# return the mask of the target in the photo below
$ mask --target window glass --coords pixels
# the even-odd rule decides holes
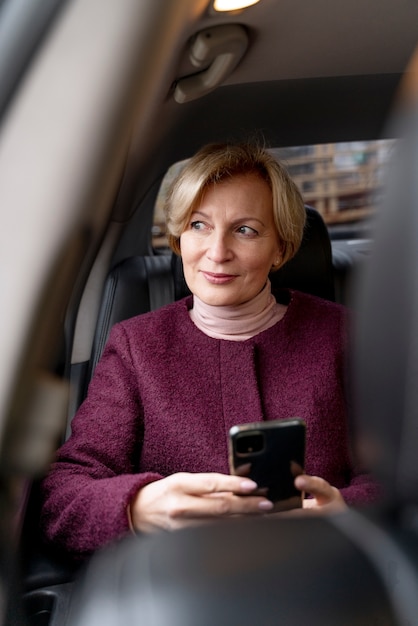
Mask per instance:
[[[187,162],[187,159],[173,164],[167,171],[163,179],[156,201],[154,212],[154,216],[152,232],[152,244],[154,248],[162,248],[167,246],[164,210],[164,205],[168,190],[172,182]]]
[[[371,215],[379,204],[387,166],[394,146],[394,140],[377,140],[375,141],[350,142],[272,149],[273,154],[285,165],[301,191],[306,204],[319,210],[330,230],[331,236],[338,236],[338,229],[343,226],[345,234],[348,228],[355,228]],[[169,169],[164,179],[156,202],[153,232],[153,247],[162,247],[166,245],[163,209],[164,201],[170,183],[184,165],[184,161],[175,164]]]

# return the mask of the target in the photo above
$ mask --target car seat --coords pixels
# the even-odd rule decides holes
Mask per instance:
[[[176,254],[135,257],[127,258],[114,267],[110,272],[106,280],[94,338],[88,378],[90,379],[104,348],[112,326],[120,321],[156,308],[190,294],[184,279],[181,260]],[[302,243],[295,257],[278,270],[270,275],[273,293],[277,293],[282,288],[291,288],[334,301],[334,282],[331,244],[327,229],[322,217],[315,209],[306,206],[306,223]]]

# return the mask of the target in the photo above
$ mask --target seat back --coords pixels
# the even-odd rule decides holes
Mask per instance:
[[[129,538],[93,556],[83,577],[78,581],[69,614],[69,626],[116,626],[120,624],[146,624],[150,626],[231,626],[275,625],[280,626],[357,626],[372,625],[399,626],[416,623],[418,589],[415,566],[411,563],[406,549],[401,549],[393,535],[354,511],[332,517],[285,517],[237,518],[227,523],[209,524],[170,533]]]
[[[382,206],[375,218],[376,234],[369,262],[358,287],[356,308],[360,314],[355,336],[356,346],[354,363],[356,443],[358,450],[385,486],[387,499],[391,506],[406,511],[405,517],[417,520],[418,507],[418,247],[417,169],[418,165],[418,106],[411,119],[407,116],[400,130],[404,140],[398,143],[394,155]]]

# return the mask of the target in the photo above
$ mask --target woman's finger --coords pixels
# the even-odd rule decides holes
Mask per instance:
[[[265,498],[258,496],[242,496],[236,495],[230,492],[224,492],[212,497],[212,495],[199,497],[185,495],[181,500],[176,502],[173,509],[170,510],[170,517],[174,518],[215,519],[224,518],[239,515],[253,515],[267,512],[272,510],[274,504]]]
[[[325,504],[335,496],[334,489],[327,481],[319,477],[302,474],[295,478],[295,486],[302,491],[308,493],[316,499],[320,503]]]
[[[218,473],[176,473],[167,478],[174,486],[191,495],[201,496],[225,492],[230,492],[245,495],[257,490],[257,484],[250,479],[238,476],[226,475]]]
[[[305,474],[298,476],[295,480],[295,487],[311,495],[311,499],[305,499],[303,505],[304,509],[319,509],[323,508],[329,510],[342,510],[346,508],[346,505],[340,491],[322,478],[315,476],[311,476]]]

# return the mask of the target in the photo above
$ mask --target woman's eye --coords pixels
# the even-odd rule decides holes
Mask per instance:
[[[254,236],[258,234],[258,232],[254,229],[248,226],[245,225],[238,227],[237,232],[239,233],[246,236]]]
[[[205,226],[203,222],[201,221],[196,220],[196,221],[191,222],[190,226],[192,230],[203,230]]]

